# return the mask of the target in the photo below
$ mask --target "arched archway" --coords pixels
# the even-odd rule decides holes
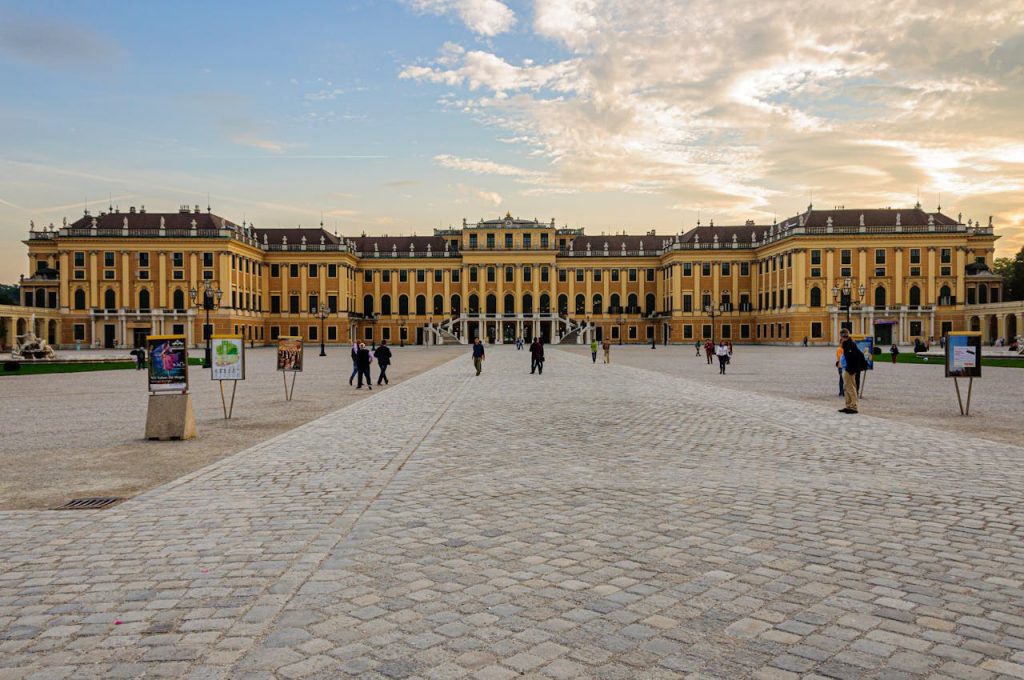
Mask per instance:
[[[822,298],[821,289],[817,286],[813,286],[810,290],[809,301],[810,307],[814,308],[821,307],[822,303]]]
[[[185,303],[184,292],[180,289],[175,289],[172,295],[172,305],[174,309],[180,310],[185,309]],[[371,307],[372,305],[372,296],[368,296],[371,300]]]
[[[939,305],[947,305],[951,304],[951,290],[949,286],[944,285],[940,288],[939,295]]]
[[[991,342],[998,338],[998,315],[993,314],[988,317],[988,326],[985,341]]]
[[[547,293],[543,293],[540,297],[539,302],[539,313],[551,313],[551,308],[550,297]]]
[[[575,298],[575,314],[585,314],[585,296],[582,294],[577,294]]]
[[[86,310],[86,292],[82,289],[77,289],[74,293],[74,310]]]
[[[884,286],[876,286],[874,293],[874,306],[884,308],[886,305],[886,296],[887,298],[886,290]]]
[[[603,300],[602,295],[598,294],[594,294],[592,302],[593,306],[593,314],[603,314]]]
[[[981,332],[981,319],[977,316],[971,316],[969,322],[969,327],[971,331],[976,332]]]
[[[533,314],[533,298],[531,294],[528,293],[523,296],[523,314]]]
[[[497,314],[497,297],[493,294],[488,294],[486,298],[486,314]]]
[[[656,296],[652,293],[648,293],[645,297],[645,310],[648,315],[654,314],[656,306]]]
[[[421,316],[426,315],[426,297],[423,295],[417,295],[415,305],[415,310],[416,315]]]
[[[511,294],[506,294],[503,299],[503,314],[508,315],[515,315],[515,297]]]
[[[18,318],[15,325],[16,335],[26,335],[28,325],[26,320],[22,318]]]
[[[381,315],[386,316],[392,315],[392,301],[390,295],[383,295],[381,299]]]
[[[363,314],[366,316],[371,316],[374,312],[374,300],[373,295],[368,294],[364,295],[363,302]]]
[[[619,294],[614,293],[610,295],[609,302],[609,313],[615,314],[620,312],[621,303]]]
[[[912,285],[909,290],[908,299],[908,304],[911,306],[921,306],[921,293],[920,288],[916,285]]]
[[[451,307],[451,313],[455,315],[461,314],[461,296],[457,294],[453,294],[450,299]]]
[[[104,294],[104,308],[109,310],[113,310],[117,308],[117,303],[116,292],[112,289],[107,289]]]
[[[439,294],[433,296],[433,315],[439,315],[443,314],[443,296]]]
[[[1020,331],[1017,327],[1017,318],[1015,314],[1011,313],[1006,315],[1006,318],[1004,326],[1006,330],[1006,339],[1008,344],[1015,338],[1016,338]]]
[[[635,313],[639,310],[638,300],[638,296],[632,293],[628,295],[627,302],[627,313]]]
[[[468,304],[468,312],[471,314],[478,314],[480,311],[479,297],[476,293],[469,295]]]
[[[140,311],[149,311],[151,307],[151,303],[150,294],[147,289],[140,289],[138,296],[138,307]]]
[[[52,345],[56,345],[58,342],[58,322],[55,320],[50,320],[48,324],[47,342]]]
[[[568,295],[562,294],[557,297],[558,308],[557,310],[559,314],[566,315],[568,314]],[[545,301],[546,295],[542,295],[541,300],[541,310],[542,312],[546,311],[545,307],[546,299]]]
[[[398,314],[402,316],[407,316],[409,313],[409,300],[407,295],[401,294],[398,299]]]

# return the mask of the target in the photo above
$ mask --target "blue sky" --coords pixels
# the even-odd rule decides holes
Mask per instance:
[[[180,203],[211,205],[216,213],[270,227],[324,222],[343,233],[412,233],[506,212],[585,227],[592,233],[657,229],[665,235],[693,225],[698,212],[721,223],[794,214],[814,196],[817,204],[873,207],[921,202],[982,220],[995,213],[1005,255],[1024,244],[1024,147],[1019,113],[1023,45],[1021,12],[987,0],[925,13],[926,4],[871,1],[838,15],[817,15],[795,0],[778,0],[759,9],[742,2],[701,0],[655,5],[639,0],[400,0],[371,2],[0,2],[0,238],[0,281],[26,271],[22,240],[29,225],[76,219],[85,207],[144,205],[151,211],[174,211]],[[963,35],[986,35],[982,45],[962,40]],[[879,37],[880,20],[894,29]]]

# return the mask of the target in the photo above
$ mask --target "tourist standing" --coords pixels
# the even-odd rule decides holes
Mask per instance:
[[[840,345],[837,347],[835,365],[837,368],[839,380],[839,389],[838,396],[844,396],[844,382],[843,375],[845,367],[845,361],[843,354],[842,342],[840,339]]]
[[[485,358],[485,349],[478,336],[474,341],[472,352],[473,363],[476,371],[476,376],[480,376],[482,369],[482,364]]]
[[[897,358],[900,353],[899,349],[897,344],[893,343],[890,348],[891,358],[893,364],[897,364]]]
[[[713,361],[713,357],[715,353],[715,346],[713,342],[709,339],[705,343],[704,347],[706,356],[706,361],[707,365],[712,365]]]
[[[370,369],[372,361],[370,350],[366,348],[365,344],[360,342],[356,351],[356,355],[355,359],[357,370],[358,380],[357,389],[361,389],[365,378],[368,389],[372,390],[372,379],[370,373]]]
[[[603,354],[603,362],[606,364],[610,364],[610,354],[611,344],[609,340],[605,339],[602,344]]]
[[[385,340],[379,345],[374,352],[374,356],[377,360],[379,368],[379,376],[377,381],[378,387],[382,382],[389,385],[389,381],[386,372],[391,362],[392,353]]]
[[[598,350],[598,343],[596,339],[593,339],[590,344],[590,348],[592,356],[592,363],[596,363],[597,354]]]
[[[724,341],[721,340],[715,352],[718,358],[720,369],[720,374],[726,374],[726,366],[729,360],[729,351]]]
[[[352,364],[352,371],[349,380],[349,384],[352,385],[355,378],[358,373],[358,367],[357,356],[359,348],[359,343],[357,341],[353,341],[352,347],[350,353]]]
[[[530,348],[531,358],[531,374],[533,374],[536,370],[538,374],[543,374],[544,354],[543,344],[541,343],[540,338],[536,338]]]
[[[695,355],[696,357],[700,357],[701,353],[701,344],[699,340],[695,340],[695,350],[696,354]]]
[[[850,337],[849,331],[843,329],[840,334],[842,342],[841,346],[843,357],[845,361],[844,378],[845,407],[838,410],[843,413],[854,414],[858,413],[859,407],[859,399],[858,388],[860,372],[866,369],[866,359],[858,346]]]

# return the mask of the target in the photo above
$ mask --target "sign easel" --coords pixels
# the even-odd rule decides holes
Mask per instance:
[[[149,400],[146,425],[146,438],[152,440],[184,440],[196,437],[196,431],[189,386],[187,342],[185,335],[151,335],[146,337],[147,353],[150,358],[148,373]]]
[[[212,355],[211,378],[219,382],[223,413],[226,420],[232,417],[238,380],[245,380],[245,350],[244,341],[241,335],[212,335]],[[232,381],[230,405],[226,399],[224,385],[224,381]]]
[[[855,343],[865,358],[866,369],[860,373],[858,391],[858,396],[863,397],[864,389],[866,382],[867,371],[873,370],[874,356],[874,340],[873,336],[865,335],[852,335],[851,338]]]
[[[953,378],[960,410],[962,416],[969,416],[973,379],[981,377],[982,355],[981,332],[951,332],[946,335],[945,344],[945,376]],[[958,381],[962,377],[968,378],[968,386],[965,404],[962,397]]]
[[[298,336],[282,336],[278,338],[277,357],[277,370],[282,372],[286,401],[291,401],[293,397],[296,375],[303,370],[303,338]],[[287,373],[292,373],[291,385],[289,386]]]

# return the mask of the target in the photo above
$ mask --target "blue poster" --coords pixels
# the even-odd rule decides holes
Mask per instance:
[[[870,336],[855,336],[855,341],[858,348],[864,356],[866,363],[866,370],[873,370],[873,348],[874,338]]]

